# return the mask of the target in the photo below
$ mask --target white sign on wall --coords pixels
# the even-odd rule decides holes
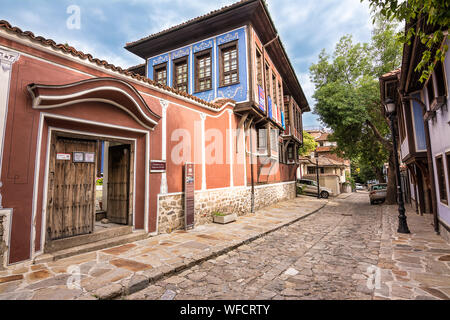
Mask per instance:
[[[57,153],[56,155],[56,159],[59,160],[70,160],[71,158],[71,154],[69,153]]]

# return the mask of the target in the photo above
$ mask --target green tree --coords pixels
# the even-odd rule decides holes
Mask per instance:
[[[304,131],[303,132],[303,143],[302,147],[299,148],[299,155],[302,156],[306,156],[308,155],[315,150],[318,145],[318,144],[314,139],[308,132]]]
[[[420,80],[424,81],[429,78],[436,64],[439,60],[444,61],[445,55],[448,47],[442,44],[444,37],[444,32],[449,30],[450,24],[450,1],[446,0],[367,0],[372,10],[387,19],[394,19],[400,22],[406,22],[406,31],[399,34],[399,39],[404,43],[410,44],[413,37],[417,36],[426,48],[422,54],[422,58],[415,70],[419,72],[422,71]]]
[[[374,173],[380,173],[383,165],[389,159],[390,166],[393,167],[393,148],[390,138],[390,132],[380,95],[378,78],[382,74],[399,66],[401,62],[401,46],[394,36],[395,25],[378,17],[373,33],[371,43],[354,43],[350,35],[343,36],[336,45],[334,52],[330,57],[324,50],[320,53],[318,62],[310,67],[311,79],[315,85],[314,97],[316,101],[315,112],[319,116],[319,120],[334,131],[330,138],[338,143],[337,151],[352,160],[356,159],[361,167],[371,167]],[[390,174],[389,178],[387,203],[395,203],[395,170],[389,170]]]

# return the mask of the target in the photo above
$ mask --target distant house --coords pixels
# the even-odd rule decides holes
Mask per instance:
[[[397,115],[398,137],[401,159],[407,167],[410,180],[410,190],[412,199],[417,211],[421,213],[433,213],[435,218],[435,227],[446,239],[450,241],[450,209],[449,204],[450,192],[450,115],[448,110],[449,100],[448,90],[450,73],[450,53],[447,52],[444,62],[437,61],[434,71],[428,80],[424,83],[420,82],[420,72],[416,72],[416,67],[420,61],[425,47],[417,37],[412,39],[411,44],[405,44],[403,50],[403,58],[401,68],[388,73],[380,77],[381,100],[390,99],[395,100],[397,107]],[[444,45],[450,46],[448,31],[444,31],[446,35],[441,45],[441,49]],[[418,21],[411,21],[418,24],[418,28],[429,29],[424,23],[425,19]]]
[[[350,161],[342,158],[333,152],[337,145],[336,142],[329,141],[329,133],[322,130],[312,130],[307,132],[314,137],[315,141],[319,144],[315,151],[318,155],[318,165],[320,185],[331,189],[335,195],[349,191],[346,181],[346,176],[350,174]],[[299,157],[300,161],[300,166],[298,172],[298,177],[306,179],[317,180],[317,164],[313,152],[309,157],[307,156]]]

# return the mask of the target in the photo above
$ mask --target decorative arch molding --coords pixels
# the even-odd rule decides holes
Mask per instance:
[[[126,112],[136,120],[139,124],[148,129],[153,130],[160,120],[160,116],[153,112],[149,107],[138,91],[131,85],[125,81],[113,78],[93,78],[69,84],[59,85],[29,84],[27,88],[31,96],[33,109],[49,109],[60,108],[74,104],[90,102],[99,102],[109,104],[118,108]]]

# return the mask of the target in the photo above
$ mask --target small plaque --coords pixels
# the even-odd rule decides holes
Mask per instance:
[[[84,162],[84,152],[73,152],[73,162]]]
[[[151,160],[150,165],[150,172],[153,173],[161,173],[166,171],[166,162],[162,160]]]
[[[95,161],[95,152],[87,152],[85,153],[84,154],[84,162],[90,163],[94,163]]]
[[[69,153],[57,153],[56,155],[56,159],[59,160],[63,160],[68,161],[66,160],[71,160],[71,154]]]

